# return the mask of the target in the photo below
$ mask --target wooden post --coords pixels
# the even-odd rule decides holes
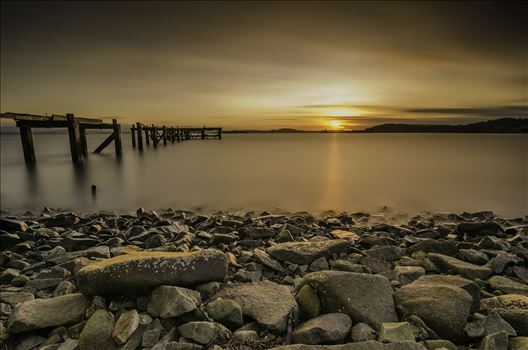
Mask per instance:
[[[142,125],[138,122],[137,124],[136,122],[137,128],[137,136],[138,148],[141,152],[143,149],[143,142],[142,129]]]
[[[23,150],[24,155],[25,163],[29,165],[34,165],[36,162],[34,147],[31,128],[27,127],[19,127],[19,130],[21,138]]]
[[[136,147],[136,143],[135,134],[136,129],[133,125],[131,128],[132,145],[133,149],[134,148]]]
[[[222,138],[222,128],[218,128],[218,139],[221,140]]]
[[[116,156],[119,157],[122,155],[122,151],[121,132],[121,128],[120,124],[118,124],[116,119],[112,119],[113,127],[114,140],[115,150]]]
[[[81,152],[83,156],[84,157],[88,156],[87,138],[86,133],[86,129],[82,127],[80,127],[80,140]]]
[[[149,146],[150,144],[150,134],[149,136],[150,131],[147,126],[144,130],[145,131],[145,135],[146,145]]]
[[[158,142],[158,136],[157,127],[154,125],[152,125],[152,133],[153,141],[153,145],[156,149]]]
[[[71,155],[73,163],[77,164],[82,161],[82,157],[80,141],[80,130],[78,121],[75,119],[73,114],[67,114],[68,128]]]
[[[205,125],[202,129],[201,134],[201,138],[202,140],[205,139]]]
[[[167,130],[165,126],[163,124],[162,129],[162,137],[164,145],[167,145]]]
[[[171,141],[171,143],[174,143],[175,141],[175,130],[172,126],[170,129]]]
[[[179,144],[180,140],[180,130],[178,126],[176,128],[176,140]]]

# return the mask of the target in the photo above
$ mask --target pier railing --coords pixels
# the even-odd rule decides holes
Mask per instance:
[[[112,123],[107,123],[97,118],[79,118],[71,114],[46,116],[23,113],[16,113],[8,112],[0,114],[0,118],[11,119],[15,121],[20,133],[25,162],[29,165],[35,164],[36,160],[32,132],[32,128],[67,128],[69,137],[70,150],[72,161],[76,164],[81,163],[88,155],[88,146],[86,134],[87,129],[108,129],[113,131],[92,153],[99,153],[113,142],[116,156],[122,157],[121,125],[117,123],[117,119],[112,119]],[[207,139],[212,138],[221,139],[222,128],[186,128],[151,125],[150,126],[137,123],[131,127],[133,147],[143,151],[143,133],[145,137],[145,142],[148,147],[151,141],[155,148],[161,141],[165,144],[194,139]]]

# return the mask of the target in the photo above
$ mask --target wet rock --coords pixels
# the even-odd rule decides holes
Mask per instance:
[[[405,341],[416,341],[413,332],[413,327],[407,322],[398,322],[396,323],[383,323],[381,327],[379,336],[377,340],[385,343],[389,343]]]
[[[75,323],[83,318],[85,310],[88,305],[88,301],[86,297],[81,294],[71,294],[69,295],[46,299],[37,299],[26,301],[17,305],[10,317],[8,323],[8,332],[15,333],[56,326],[65,325]]]
[[[195,310],[201,303],[201,297],[199,292],[179,287],[171,286],[160,286],[152,292],[148,306],[148,311],[151,316],[165,318],[176,317]]]
[[[214,298],[221,298],[225,300],[232,300],[241,306],[243,315],[248,316],[254,319],[260,324],[272,330],[281,331],[286,330],[288,317],[297,310],[297,305],[288,287],[270,282],[253,282],[255,283],[233,284],[227,284],[222,286]]]
[[[310,344],[319,344],[339,342],[345,339],[349,332],[352,324],[352,322],[349,316],[341,313],[329,313],[313,318],[299,325],[291,334],[293,343]]]
[[[117,347],[112,338],[112,333],[114,326],[114,318],[112,314],[104,310],[97,310],[88,320],[82,330],[79,337],[79,350],[87,350],[116,349]]]
[[[228,329],[221,325],[216,323],[210,322],[203,322],[190,322],[180,326],[178,328],[179,333],[184,337],[192,340],[200,344],[206,345],[211,343],[216,340],[217,341],[224,341],[230,339],[231,333]]]
[[[227,258],[222,252],[215,250],[204,250],[185,253],[155,252],[141,252],[119,256],[89,265],[81,269],[77,274],[77,283],[79,290],[88,295],[95,295],[119,294],[133,291],[138,293],[162,285],[174,285],[185,286],[223,279],[227,272]],[[109,279],[113,283],[108,283]]]
[[[115,324],[112,333],[112,337],[115,342],[120,345],[125,344],[129,338],[135,331],[139,325],[139,316],[136,310],[131,310],[121,314],[119,318]]]
[[[308,264],[319,257],[346,252],[350,246],[350,241],[346,240],[320,240],[322,241],[299,242],[289,242],[276,244],[267,249],[267,251],[272,257],[281,261],[286,261],[298,264]]]
[[[360,322],[364,322],[377,329],[385,322],[396,322],[398,319],[394,308],[393,293],[389,280],[383,276],[339,271],[322,271],[308,274],[303,279],[297,289],[299,289],[308,284],[316,293],[321,303],[322,312],[327,313],[341,312],[349,315],[354,323]]]
[[[463,341],[465,334],[463,328],[469,315],[470,309],[473,301],[471,295],[461,288],[449,285],[444,285],[432,282],[428,283],[422,281],[420,284],[415,282],[403,287],[396,291],[394,296],[397,307],[401,315],[416,315],[421,319],[436,333],[443,338],[453,341],[456,343]]]
[[[463,277],[473,280],[477,278],[482,279],[486,279],[491,276],[492,272],[489,268],[484,267],[468,263],[449,256],[434,253],[430,253],[426,256],[444,272],[457,274]]]

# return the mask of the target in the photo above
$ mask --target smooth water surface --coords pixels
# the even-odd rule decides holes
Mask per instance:
[[[222,140],[189,141],[146,148],[142,154],[131,147],[130,134],[123,134],[124,154],[120,161],[116,160],[112,144],[100,155],[91,155],[83,168],[77,169],[71,164],[67,134],[34,134],[37,162],[37,168],[32,172],[25,167],[19,135],[2,134],[1,139],[1,205],[4,210],[40,209],[45,206],[76,209],[82,211],[111,210],[160,209],[164,208],[216,210],[220,209],[271,210],[275,209],[319,211],[323,210],[376,211],[385,206],[409,213],[428,211],[454,212],[492,210],[501,215],[518,216],[527,214],[528,190],[528,135],[453,134],[225,134]],[[89,134],[88,141],[91,152],[105,138],[105,134]],[[97,195],[93,197],[90,190],[92,184],[97,185]]]

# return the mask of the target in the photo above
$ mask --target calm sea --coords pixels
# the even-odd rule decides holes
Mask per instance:
[[[225,134],[223,140],[188,141],[178,144],[160,145],[156,150],[151,147],[140,153],[132,148],[129,134],[124,134],[124,155],[120,162],[115,159],[112,145],[100,155],[91,155],[82,170],[71,164],[67,134],[34,134],[37,162],[36,170],[30,171],[25,167],[19,136],[2,134],[1,139],[1,206],[3,210],[41,209],[45,206],[57,208],[69,208],[82,211],[111,210],[160,209],[164,208],[218,210],[272,210],[279,208],[290,211],[305,210],[317,212],[322,210],[377,211],[384,206],[400,211],[411,213],[426,211],[454,212],[492,210],[501,215],[518,216],[528,214],[528,135],[452,134],[245,134],[239,135]],[[104,134],[88,134],[90,152],[105,138]],[[97,185],[97,195],[93,197],[90,189],[92,184]]]

